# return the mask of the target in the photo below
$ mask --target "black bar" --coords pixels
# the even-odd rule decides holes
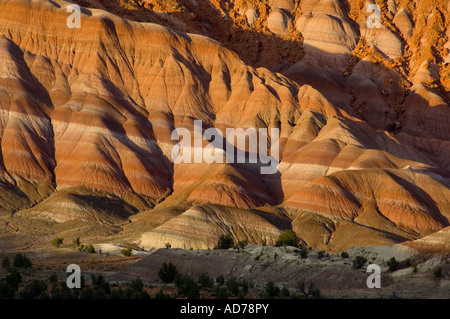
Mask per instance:
[[[49,314],[61,318],[67,315],[74,316],[98,315],[105,319],[105,314],[116,317],[121,316],[126,319],[141,312],[145,318],[162,318],[167,319],[200,318],[271,318],[276,319],[295,315],[299,318],[314,315],[321,317],[331,315],[335,316],[344,314],[362,317],[378,314],[378,316],[409,315],[414,316],[419,310],[428,309],[446,309],[450,304],[449,300],[417,300],[405,299],[401,300],[383,299],[308,299],[286,300],[274,299],[214,300],[210,299],[190,300],[153,300],[0,300],[0,308],[5,309],[15,309],[21,316],[26,313],[33,315],[37,313],[45,313],[46,318]],[[256,313],[256,305],[268,305],[265,310],[259,306]],[[195,308],[195,313],[191,312]]]

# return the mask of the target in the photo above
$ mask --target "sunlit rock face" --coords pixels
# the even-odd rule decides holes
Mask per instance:
[[[449,47],[448,7],[445,1],[389,2],[381,12],[381,28],[369,28],[367,22],[371,13],[364,8],[372,2],[325,0],[292,1],[270,1],[266,7],[255,1],[236,1],[234,6],[224,7],[217,1],[184,1],[169,8],[149,1],[125,17],[141,21],[146,17],[155,23],[136,22],[113,14],[108,3],[100,1],[79,1],[83,6],[80,29],[67,27],[69,2],[61,1],[0,0],[0,204],[2,212],[15,213],[22,218],[37,218],[61,223],[79,219],[113,223],[141,212],[150,220],[159,220],[134,236],[148,247],[162,247],[169,241],[173,247],[212,248],[221,233],[229,233],[237,240],[248,239],[251,243],[273,242],[283,229],[293,228],[301,239],[313,247],[339,250],[358,245],[379,245],[415,240],[417,246],[448,236],[450,212],[450,170]],[[185,128],[195,137],[195,120],[202,120],[203,130],[235,128],[279,129],[279,139],[269,135],[266,142],[279,144],[279,164],[274,174],[261,174],[260,163],[174,163],[172,149],[179,142],[171,137],[174,129]],[[215,29],[205,14],[222,16],[222,27]],[[103,201],[114,201],[114,205],[102,206]],[[205,147],[209,141],[202,140],[199,147]],[[250,55],[266,57],[257,61]]]

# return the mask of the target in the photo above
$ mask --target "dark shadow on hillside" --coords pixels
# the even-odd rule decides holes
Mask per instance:
[[[185,32],[207,36],[221,43],[227,48],[237,53],[242,60],[247,64],[256,68],[261,67],[265,67],[275,72],[281,72],[286,70],[295,63],[303,58],[302,44],[300,42],[283,39],[277,36],[263,33],[250,29],[245,29],[236,25],[232,19],[222,17],[219,12],[212,8],[212,6],[201,3],[196,7],[190,0],[179,1],[190,13],[176,11],[164,13],[154,12],[151,8],[154,6],[144,1],[135,0],[132,1],[139,10],[121,8],[115,1],[109,1],[103,4],[108,11],[134,21],[153,23],[159,24],[170,28],[178,32]],[[74,1],[83,6],[90,6],[89,2],[84,0],[76,0]],[[195,11],[199,14],[190,14]]]

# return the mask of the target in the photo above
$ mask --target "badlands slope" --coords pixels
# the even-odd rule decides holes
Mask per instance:
[[[222,233],[229,233],[237,240],[248,239],[250,243],[274,242],[281,230],[292,227],[305,243],[316,249],[338,251],[356,246],[412,243],[432,245],[434,237],[439,239],[439,250],[448,250],[450,207],[450,141],[449,76],[450,48],[449,7],[445,1],[380,1],[382,27],[367,29],[367,2],[327,0],[281,1],[107,1],[78,1],[83,5],[100,9],[84,8],[81,17],[81,29],[70,29],[66,26],[68,1],[0,0],[0,154],[0,236],[8,240],[22,236],[28,244],[41,236],[79,230],[79,221],[113,230],[98,233],[141,243],[145,247],[162,247],[168,242],[178,248],[212,248]],[[202,120],[204,128],[280,128],[280,163],[277,174],[261,175],[257,164],[173,164],[171,132],[176,128],[193,130],[194,120]],[[117,16],[156,23],[140,23]]]

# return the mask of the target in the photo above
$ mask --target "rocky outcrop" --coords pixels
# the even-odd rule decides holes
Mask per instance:
[[[271,217],[270,214],[258,211],[251,211],[233,208],[211,205],[195,206],[174,218],[148,232],[144,233],[141,238],[141,244],[145,247],[165,247],[166,243],[170,243],[172,247],[178,247],[186,249],[213,249],[217,244],[218,239],[222,234],[227,233],[231,234],[235,241],[243,240],[247,240],[251,243],[261,243],[264,241],[270,245],[274,245],[277,238],[281,232],[280,228],[286,225],[286,219],[283,224],[283,219]]]

